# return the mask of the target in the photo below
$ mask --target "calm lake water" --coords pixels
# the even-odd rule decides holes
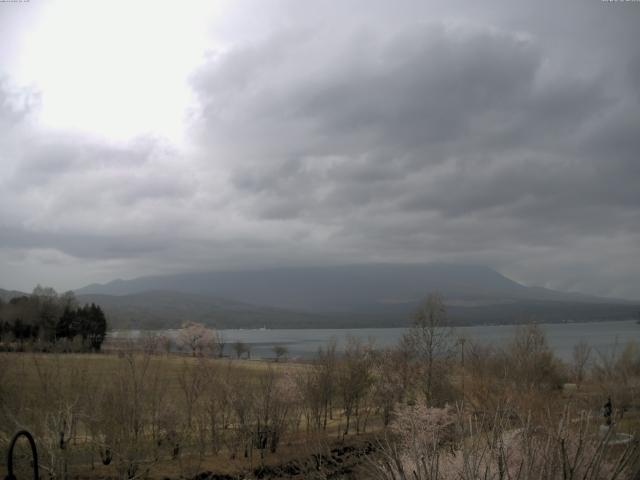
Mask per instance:
[[[349,336],[360,338],[365,341],[372,339],[377,347],[389,347],[396,344],[401,336],[406,332],[406,328],[371,328],[367,329],[322,329],[222,330],[226,345],[225,354],[232,354],[231,346],[232,342],[241,341],[251,346],[251,357],[269,358],[274,356],[272,349],[274,345],[282,345],[288,348],[290,358],[300,357],[307,358],[312,357],[317,351],[319,347],[324,346],[333,338],[337,339],[339,349],[344,346]],[[632,321],[575,323],[557,324],[542,324],[550,346],[559,357],[567,360],[571,358],[573,347],[583,340],[600,353],[609,354],[615,349],[622,349],[627,342],[634,340],[640,343],[640,325]],[[506,344],[512,336],[517,326],[513,325],[501,326],[488,326],[456,327],[453,335],[462,336],[479,343],[500,347]],[[153,332],[131,331],[120,331],[112,332],[113,337],[137,337],[150,333],[163,334],[173,337],[177,336],[177,329]]]

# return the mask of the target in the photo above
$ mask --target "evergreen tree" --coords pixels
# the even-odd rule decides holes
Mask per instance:
[[[59,319],[56,325],[56,339],[72,339],[74,335],[72,331],[72,326],[76,315],[74,311],[67,307],[64,311],[62,315]]]
[[[74,294],[70,292],[60,295],[52,288],[37,286],[31,295],[11,298],[8,302],[0,301],[0,342],[6,341],[12,337],[20,343],[39,339],[49,342],[64,339],[72,340],[75,336],[80,336],[85,349],[99,350],[106,336],[107,324],[104,312],[99,306],[94,303],[78,307]]]
[[[88,314],[87,316],[88,322],[86,326],[86,338],[84,333],[82,337],[88,339],[90,348],[95,351],[99,351],[106,335],[106,319],[102,309],[98,306],[92,303],[88,308]]]

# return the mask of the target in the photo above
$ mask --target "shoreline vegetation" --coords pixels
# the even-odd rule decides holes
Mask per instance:
[[[38,285],[30,295],[14,296],[5,302],[0,297],[0,351],[13,351],[68,352],[99,351],[107,333],[107,319],[101,307],[94,303],[80,305],[72,291],[59,294],[52,288]]]
[[[187,315],[171,306],[162,311],[145,304],[135,308],[112,304],[113,298],[87,296],[80,298],[95,301],[101,305],[110,319],[110,324],[114,330],[170,330],[180,327],[175,318],[186,318],[218,329],[241,329],[248,330],[265,328],[269,330],[284,329],[397,328],[407,328],[411,326],[412,307],[388,313],[371,312],[367,313],[357,312],[311,313],[305,312],[257,310],[243,313],[233,310],[197,309]],[[526,324],[530,323],[553,324],[637,320],[640,310],[639,304],[593,304],[562,302],[519,302],[509,305],[502,304],[472,307],[448,306],[450,325],[458,327],[482,325],[493,326]]]
[[[602,323],[603,319],[588,319],[584,320],[574,319],[566,319],[568,320],[548,321],[541,321],[523,320],[511,323],[486,322],[470,324],[458,324],[451,321],[450,325],[455,328],[474,327],[515,327],[523,325],[535,324],[540,326],[566,324],[585,324]],[[298,328],[255,326],[257,327],[250,327],[226,328],[221,330],[252,331],[256,331],[299,330],[356,330],[362,328],[360,327],[310,327],[302,326]],[[117,328],[107,331],[107,336],[115,334],[118,336],[132,332],[140,333],[142,335],[155,335],[162,331],[175,332],[180,331],[182,327],[177,327],[173,328],[154,329],[128,328]],[[637,315],[619,319],[604,320],[604,322],[634,322],[640,325],[640,320]],[[405,326],[361,327],[366,329],[374,329],[378,330],[393,329],[407,329],[411,328],[411,322]]]
[[[240,341],[229,345],[214,331],[196,323],[186,324],[177,337],[180,355],[167,346],[167,339],[159,336],[124,342],[119,349],[98,353],[0,353],[0,451],[4,451],[13,432],[24,427],[34,434],[40,453],[40,468],[46,477],[58,479],[77,478],[263,478],[444,479],[627,479],[640,472],[640,346],[632,342],[607,356],[594,351],[585,342],[575,347],[571,361],[563,362],[553,354],[539,325],[519,326],[505,348],[485,347],[468,338],[458,338],[449,324],[442,298],[433,294],[420,303],[411,327],[394,348],[377,349],[374,344],[350,337],[341,355],[332,341],[307,362],[290,362],[285,347],[274,348],[274,360],[250,360],[250,353]],[[29,464],[22,460],[23,476]]]

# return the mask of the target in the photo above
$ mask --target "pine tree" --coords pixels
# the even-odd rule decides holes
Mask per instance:
[[[72,331],[72,326],[74,322],[76,314],[71,309],[67,307],[64,311],[62,315],[59,319],[56,325],[56,339],[72,339],[74,335]]]
[[[99,351],[106,335],[106,319],[102,309],[98,306],[92,303],[89,308],[87,336],[91,350]]]

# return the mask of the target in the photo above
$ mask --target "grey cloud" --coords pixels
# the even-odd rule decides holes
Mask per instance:
[[[379,261],[447,261],[489,264],[527,283],[639,298],[640,268],[629,260],[640,255],[640,164],[637,160],[640,152],[640,58],[638,54],[640,7],[599,2],[435,1],[392,3],[374,0],[309,5],[288,1],[234,4],[229,18],[216,27],[224,40],[209,53],[190,79],[199,106],[190,117],[190,144],[185,152],[149,138],[121,146],[61,132],[47,132],[26,126],[30,113],[0,85],[0,125],[19,125],[0,133],[0,153],[8,159],[0,175],[0,259],[17,250],[37,264],[44,251],[54,250],[86,264],[98,280],[152,273],[222,267]],[[65,271],[74,278],[85,278],[76,265]],[[251,31],[246,28],[248,11],[252,12]]]
[[[394,197],[415,196],[423,200],[407,199],[398,203],[406,208],[438,209],[444,214],[457,214],[502,204],[533,193],[520,182],[513,182],[511,176],[529,181],[545,175],[534,155],[550,156],[548,143],[562,146],[568,136],[607,106],[604,94],[596,84],[576,82],[571,89],[566,79],[542,92],[535,83],[542,56],[533,45],[517,36],[491,30],[449,31],[440,26],[420,25],[412,32],[396,36],[386,42],[378,42],[381,52],[368,52],[369,60],[344,58],[343,70],[333,66],[334,76],[322,76],[322,83],[291,84],[287,105],[273,104],[269,90],[262,93],[270,109],[269,122],[281,121],[280,111],[296,112],[299,124],[311,124],[306,135],[310,152],[295,159],[285,160],[261,158],[236,172],[235,185],[241,190],[260,194],[259,206],[266,218],[273,218],[273,211],[302,214],[308,209],[337,208],[384,200],[385,195]],[[443,162],[453,156],[461,156],[458,169],[436,182],[429,181],[429,165]],[[422,176],[430,188],[420,189],[405,180],[408,174]],[[512,164],[496,169],[493,159],[513,155]],[[313,193],[319,185],[330,192],[321,203]],[[564,170],[562,157],[547,163],[556,171]],[[346,148],[335,140],[341,136],[354,143]],[[523,151],[531,158],[527,164],[519,160]],[[371,130],[363,142],[362,130]],[[327,140],[319,149],[318,137]],[[198,85],[202,88],[206,83],[201,76]],[[504,180],[504,188],[493,188]],[[283,48],[303,48],[286,44]],[[370,187],[357,188],[361,182]],[[263,150],[271,151],[269,142]],[[380,185],[370,185],[374,178]],[[253,80],[258,81],[260,68]],[[314,156],[316,149],[324,153]],[[287,136],[286,127],[280,134]]]
[[[318,122],[333,135],[349,135],[360,130],[371,131],[369,136],[386,145],[392,144],[404,149],[413,149],[440,142],[453,142],[468,133],[478,115],[490,114],[497,102],[519,102],[532,80],[538,61],[538,55],[531,45],[508,36],[485,32],[474,34],[469,38],[457,38],[455,32],[448,32],[438,26],[427,25],[416,27],[416,34],[405,34],[393,39],[383,53],[369,60],[371,64],[355,72],[347,70],[342,78],[334,79],[303,100],[302,113]]]
[[[634,236],[640,223],[637,162],[637,108],[623,106],[633,97],[633,87],[625,78],[634,76],[634,52],[624,45],[614,57],[585,41],[595,56],[588,65],[567,64],[574,51],[576,60],[587,58],[579,48],[582,37],[600,12],[586,6],[583,16],[574,21],[575,33],[560,32],[561,20],[549,25],[510,20],[511,13],[495,15],[497,23],[404,22],[402,30],[350,27],[338,22],[341,52],[318,50],[317,43],[332,44],[333,29],[298,33],[296,43],[277,35],[265,42],[230,50],[206,66],[194,78],[194,85],[203,102],[202,129],[207,133],[204,144],[227,153],[234,183],[247,214],[259,221],[305,222],[332,229],[331,244],[363,258],[415,260],[460,259],[486,260],[506,268],[520,257],[537,259],[542,251],[559,261],[557,252],[572,250],[581,238],[601,239],[612,234]],[[626,36],[628,19],[606,13],[610,30],[595,36]],[[237,109],[228,117],[210,114],[231,105]],[[631,242],[624,244],[628,255],[640,254]],[[567,22],[575,12],[566,8],[559,15]],[[242,143],[243,134],[249,141],[235,149],[226,144]],[[564,266],[569,270],[574,257],[567,254]],[[566,45],[549,43],[565,35]],[[600,265],[604,258],[593,258],[592,265]],[[514,269],[526,280],[524,269]],[[640,295],[629,287],[627,295]],[[227,65],[234,65],[229,78]]]
[[[61,253],[58,257],[47,254],[43,257],[50,265],[74,258],[90,263],[156,256],[179,245],[179,233],[188,217],[183,211],[197,192],[198,180],[184,164],[181,154],[173,147],[153,138],[143,138],[124,144],[109,143],[73,134],[44,130],[29,119],[34,112],[25,109],[6,85],[1,85],[0,99],[11,99],[0,103],[0,117],[10,125],[0,133],[0,253],[19,252],[27,258],[33,251]],[[10,271],[10,265],[4,265],[0,270]],[[10,281],[0,275],[2,282]]]
[[[11,193],[20,197],[29,192],[44,195],[54,194],[50,201],[60,210],[80,208],[101,208],[119,205],[124,208],[134,207],[138,203],[157,200],[176,201],[190,198],[194,192],[194,181],[174,163],[175,152],[149,140],[137,141],[133,145],[115,146],[82,139],[45,135],[45,141],[36,141],[21,155],[17,155],[17,166],[12,174],[6,174]]]
[[[0,70],[0,125],[6,133],[7,130],[14,128],[26,119],[33,111],[37,109],[40,102],[39,94],[30,88],[22,87],[12,87],[6,77],[5,78]]]
[[[128,258],[135,257],[143,253],[157,252],[163,250],[167,247],[167,241],[147,236],[136,236],[130,235],[126,236],[110,235],[112,236],[67,232],[63,233],[31,231],[21,227],[9,227],[5,226],[0,233],[0,244],[2,248],[15,249],[54,249],[70,256],[86,260],[117,258]]]
[[[53,134],[42,131],[23,153],[18,160],[19,164],[13,179],[17,185],[45,183],[50,180],[55,180],[56,176],[71,173],[83,173],[99,170],[107,171],[117,169],[132,170],[150,163],[155,158],[177,154],[171,148],[150,138],[142,138],[124,145],[110,144],[67,134]]]

